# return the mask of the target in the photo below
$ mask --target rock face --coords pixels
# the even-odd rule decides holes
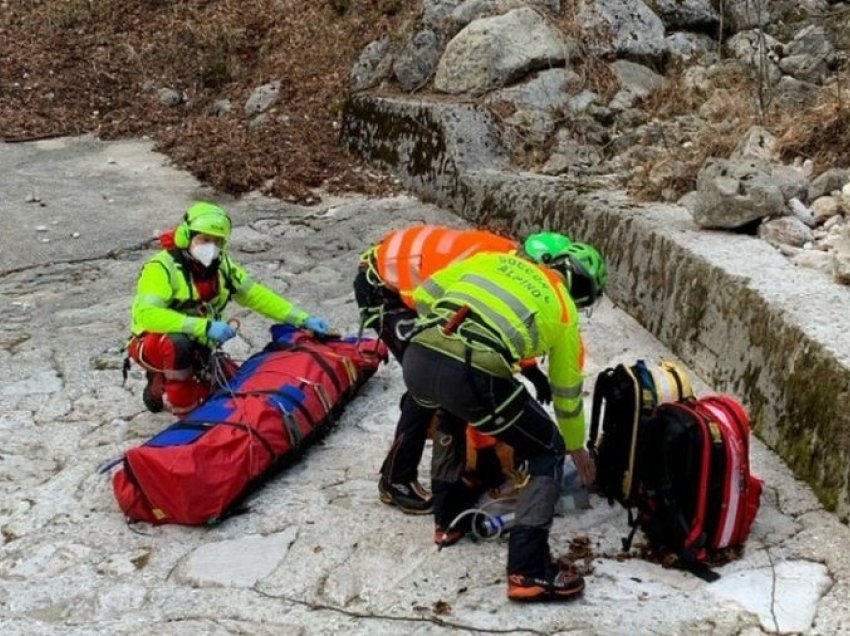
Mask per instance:
[[[681,29],[689,30],[716,29],[720,16],[708,0],[650,0],[646,3],[661,19],[665,27],[670,30]]]
[[[703,228],[735,228],[754,220],[768,216],[779,216],[784,214],[784,198],[780,189],[772,180],[765,165],[759,162],[750,160],[739,160],[709,159],[701,170],[697,179],[697,197],[691,210],[695,222]]]
[[[389,76],[392,66],[391,41],[389,37],[385,37],[368,44],[362,51],[350,74],[350,86],[352,90],[357,91],[373,87]]]
[[[433,30],[426,29],[411,34],[397,55],[393,64],[393,72],[400,85],[404,90],[411,91],[419,88],[425,84],[433,72],[439,60],[442,51],[440,38]]]
[[[753,0],[726,0],[724,5],[725,11],[725,19],[730,30],[735,32],[754,28],[763,27],[771,23],[772,19],[771,13],[768,7],[770,3]]]
[[[437,68],[434,85],[437,90],[448,93],[481,93],[507,84],[533,70],[563,64],[570,56],[572,45],[540,14],[528,7],[511,11],[504,15],[476,20],[460,32],[449,42]]]
[[[580,0],[576,16],[582,28],[585,32],[591,53],[601,56],[616,55],[641,61],[658,58],[666,52],[665,31],[663,22],[642,0]]]

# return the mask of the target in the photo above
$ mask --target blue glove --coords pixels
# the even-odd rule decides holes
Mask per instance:
[[[319,317],[310,316],[304,323],[304,327],[318,335],[327,335],[329,329],[329,325],[326,319]]]
[[[236,330],[231,326],[225,322],[221,321],[212,321],[207,328],[207,337],[212,340],[222,343],[232,338],[236,335]]]

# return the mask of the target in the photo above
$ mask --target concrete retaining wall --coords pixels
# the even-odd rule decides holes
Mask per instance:
[[[609,296],[685,360],[718,390],[737,396],[749,407],[755,431],[815,490],[826,507],[837,512],[845,523],[850,517],[850,349],[850,334],[846,328],[850,314],[850,292],[817,273],[797,269],[767,244],[752,237],[698,230],[683,207],[664,205],[639,206],[629,202],[624,193],[612,193],[562,179],[509,171],[501,157],[497,133],[486,116],[471,106],[358,97],[349,102],[342,137],[352,151],[400,176],[410,189],[426,199],[451,208],[473,223],[502,227],[518,234],[541,229],[560,230],[601,247],[611,268]]]

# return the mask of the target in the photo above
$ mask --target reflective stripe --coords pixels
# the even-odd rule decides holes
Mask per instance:
[[[148,295],[137,296],[137,301],[143,304],[148,306],[164,308],[168,307],[168,301],[159,296],[150,294]]]
[[[582,393],[583,383],[578,383],[580,384],[564,388],[556,387],[558,388],[553,387],[553,397],[560,397],[570,399],[580,397]]]
[[[421,284],[421,288],[433,298],[438,299],[445,295],[445,289],[437,283],[432,279],[427,279]]]
[[[415,311],[421,316],[424,316],[428,314],[430,310],[430,305],[422,301],[415,301],[414,306]]]
[[[436,247],[436,253],[449,253],[454,243],[461,233],[456,230],[445,230],[445,234],[441,238]]]
[[[555,407],[554,411],[557,417],[562,418],[571,418],[576,416],[583,412],[583,402],[580,401],[576,408],[568,411]]]
[[[487,423],[497,416],[518,397],[525,391],[524,387],[522,385],[518,385],[510,395],[506,398],[497,406],[492,410],[494,411],[479,420],[469,423],[472,427],[477,428]],[[514,422],[523,412],[521,409],[517,416],[508,423],[508,426]],[[500,432],[508,427],[506,426],[499,430]],[[489,432],[486,434],[493,434]]]
[[[469,305],[480,317],[493,323],[503,337],[508,339],[513,347],[517,357],[522,357],[525,350],[525,342],[522,336],[511,324],[505,317],[482,304],[479,298],[460,292],[451,292],[448,298],[459,300]]]
[[[539,343],[539,334],[536,326],[533,320],[534,312],[530,310],[521,300],[514,295],[508,292],[488,279],[474,274],[470,274],[463,277],[460,281],[471,283],[483,289],[503,302],[514,312],[517,317],[519,323],[527,326],[532,349],[536,350]]]
[[[385,268],[382,276],[385,282],[394,288],[398,287],[399,276],[398,269],[398,262],[401,245],[404,237],[402,230],[395,233],[387,244],[383,259],[379,258],[379,266],[381,261],[383,261]]]
[[[414,240],[410,248],[410,255],[407,261],[407,266],[409,270],[410,280],[410,288],[417,286],[421,281],[421,266],[424,259],[423,250],[424,241],[438,228],[431,226],[424,226]]]

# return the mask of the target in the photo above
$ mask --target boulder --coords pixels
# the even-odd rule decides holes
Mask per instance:
[[[782,44],[777,40],[766,33],[755,30],[749,30],[736,34],[727,41],[727,48],[734,57],[743,62],[750,68],[759,73],[765,72],[770,85],[776,84],[782,76],[782,72],[779,67],[779,63],[782,51]],[[762,70],[762,64],[766,62],[766,68]]]
[[[230,99],[222,99],[216,100],[210,108],[210,113],[217,117],[223,117],[229,114],[232,110],[232,105]]]
[[[779,63],[779,68],[785,73],[805,82],[810,82],[814,84],[821,84],[828,74],[830,63],[834,60],[835,50],[830,42],[825,29],[821,26],[809,25],[796,34],[793,40],[786,44],[784,52],[785,56]]]
[[[814,217],[817,222],[822,223],[841,213],[841,203],[839,198],[829,195],[819,197],[813,201],[810,208]]]
[[[256,88],[246,102],[244,110],[246,116],[251,117],[262,113],[272,106],[278,99],[281,82],[277,80],[263,85]]]
[[[834,280],[839,283],[846,285],[850,284],[850,239],[846,235],[836,242],[831,253],[832,257],[832,272]]]
[[[813,240],[812,230],[800,220],[793,216],[788,216],[769,220],[761,224],[758,229],[758,236],[775,246],[782,244],[800,247]]]
[[[610,65],[611,69],[617,77],[621,87],[640,99],[646,97],[663,86],[664,81],[663,77],[646,66],[625,60],[617,60]]]
[[[579,75],[571,70],[563,68],[556,68],[542,71],[523,83],[495,91],[489,94],[485,100],[486,105],[501,102],[510,102],[519,108],[543,110],[561,110],[566,107],[570,99],[571,90],[581,85],[581,79]]]
[[[389,77],[392,70],[393,59],[391,41],[389,37],[383,37],[372,42],[365,47],[350,72],[349,82],[351,90],[358,91],[373,87]]]
[[[565,39],[559,31],[537,12],[529,8],[514,9],[504,15],[477,20],[462,30],[449,42],[437,68],[434,85],[437,90],[448,93],[482,93],[507,84],[535,70],[563,64],[570,56],[574,45]]]
[[[662,20],[641,0],[579,0],[576,18],[585,36],[589,52],[598,56],[618,56],[642,61],[657,60],[666,53],[665,29]]]
[[[407,91],[413,91],[423,86],[431,76],[440,58],[442,51],[442,43],[440,38],[433,30],[425,29],[409,34],[393,62],[393,72],[401,88]]]
[[[809,184],[809,180],[805,172],[801,167],[791,165],[777,164],[771,165],[770,174],[771,178],[781,191],[785,201],[789,201],[793,199],[802,199],[806,197]]]
[[[508,11],[527,5],[523,0],[466,0],[456,7],[451,13],[449,17],[449,35],[452,36],[472,22],[481,18],[504,14]]]
[[[180,91],[169,88],[162,88],[157,92],[158,101],[163,105],[169,107],[177,106],[185,101],[185,95]]]
[[[697,178],[697,189],[698,197],[693,201],[692,216],[697,224],[705,228],[735,228],[757,219],[769,216],[781,216],[785,214],[784,198],[778,186],[773,182],[768,173],[768,169],[763,163],[750,160],[730,160],[713,158],[706,161]]]
[[[753,0],[725,0],[724,9],[724,25],[730,32],[738,32],[749,29],[764,27],[771,24],[773,18],[769,10],[767,1]]]
[[[450,17],[452,13],[459,5],[463,4],[463,0],[425,0],[422,4],[422,22],[424,27],[432,29],[439,32],[445,31],[450,23]]]
[[[730,159],[751,159],[769,162],[777,159],[775,148],[776,144],[776,139],[774,135],[761,126],[752,126],[740,141],[730,156]]]
[[[784,46],[783,52],[785,56],[807,55],[825,60],[834,54],[835,50],[829,39],[826,29],[822,26],[810,24],[796,33],[793,39]]]
[[[811,182],[808,193],[808,200],[812,201],[822,196],[837,190],[840,191],[843,186],[850,181],[850,171],[844,168],[830,168],[818,176]]]
[[[817,85],[799,80],[789,76],[783,76],[780,80],[773,88],[773,104],[780,108],[791,111],[804,109],[815,105],[820,97],[820,89]]]
[[[715,30],[719,22],[719,15],[708,0],[648,0],[647,4],[661,19],[664,25],[668,29],[699,30]]]
[[[672,57],[685,62],[698,59],[717,48],[717,42],[710,36],[703,34],[677,31],[669,35],[665,39],[666,45],[669,52]]]

